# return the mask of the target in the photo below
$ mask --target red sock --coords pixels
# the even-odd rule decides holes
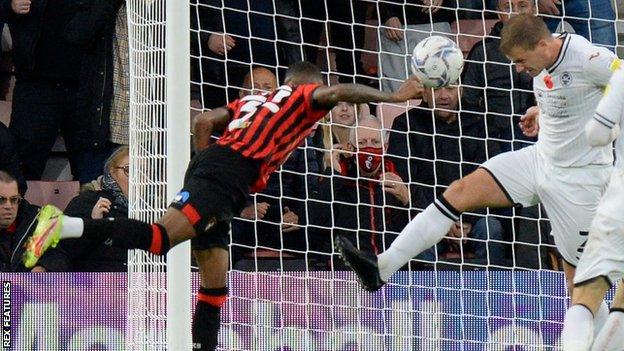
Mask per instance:
[[[163,255],[167,253],[170,245],[169,238],[165,229],[162,225],[155,223],[151,225],[152,231],[152,237],[150,246],[148,251],[156,255]]]

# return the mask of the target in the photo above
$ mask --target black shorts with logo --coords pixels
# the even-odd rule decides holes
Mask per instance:
[[[258,162],[245,157],[227,147],[213,145],[195,156],[191,161],[185,175],[184,186],[169,206],[179,210],[188,218],[198,234],[192,241],[192,248],[197,251],[214,247],[228,248],[230,240],[229,233],[231,220],[235,216],[239,215],[246,204],[250,185],[256,181],[259,173],[259,166]]]

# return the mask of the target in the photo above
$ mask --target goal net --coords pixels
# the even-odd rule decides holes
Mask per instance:
[[[179,28],[191,35],[191,80],[179,89],[191,89],[191,115],[226,104],[242,95],[272,88],[271,76],[282,83],[287,65],[302,59],[316,63],[326,75],[329,84],[355,82],[387,90],[395,89],[409,71],[408,57],[417,42],[431,35],[445,35],[455,40],[465,54],[466,64],[458,89],[449,89],[448,94],[462,93],[455,106],[451,97],[398,104],[339,105],[272,178],[266,191],[249,198],[248,206],[232,224],[230,296],[222,312],[220,348],[226,350],[505,350],[516,347],[526,350],[556,350],[568,301],[560,259],[553,247],[547,216],[541,208],[490,210],[462,215],[462,223],[441,244],[419,256],[397,273],[379,293],[363,293],[352,274],[337,260],[332,241],[336,235],[346,235],[364,249],[383,252],[405,224],[455,179],[500,152],[522,148],[535,141],[522,135],[516,125],[523,112],[534,103],[530,78],[517,74],[513,66],[495,49],[501,20],[516,8],[521,1],[459,1],[458,9],[447,0],[436,10],[420,1],[190,0],[190,28]],[[152,222],[164,213],[168,201],[166,163],[179,155],[167,154],[165,47],[165,0],[131,0],[127,1],[131,67],[131,217]],[[176,287],[167,285],[164,261],[139,251],[129,256],[129,281],[127,343],[128,349],[166,349],[167,297]],[[376,116],[387,145],[383,158],[383,171],[398,175],[405,188],[393,193],[358,168],[356,151],[336,154],[358,144],[358,136],[374,127],[357,128],[366,115]],[[617,51],[616,10],[619,2],[593,1],[588,11],[560,8],[566,22],[565,28],[587,36],[591,40]],[[553,29],[562,21],[561,15],[544,15]],[[459,110],[457,121],[444,121],[449,111]],[[194,274],[191,291],[197,291],[199,280]],[[401,115],[409,112],[425,123]]]

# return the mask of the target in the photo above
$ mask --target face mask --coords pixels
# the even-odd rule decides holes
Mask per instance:
[[[357,155],[358,159],[358,164],[361,170],[367,173],[372,173],[377,170],[380,165],[382,161],[382,148],[368,147],[359,148]]]

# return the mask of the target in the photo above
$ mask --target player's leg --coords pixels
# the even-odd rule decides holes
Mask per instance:
[[[607,320],[603,328],[597,336],[592,349],[594,351],[618,351],[622,349],[622,345],[624,345],[624,281],[620,281],[616,291],[615,296],[611,305],[611,311]]]
[[[420,213],[406,226],[388,249],[377,257],[368,253],[358,250],[345,238],[336,238],[336,248],[350,267],[354,270],[367,290],[373,291],[379,289],[390,276],[417,255],[441,240],[463,212],[488,207],[508,207],[516,203],[527,205],[533,204],[537,199],[534,182],[536,151],[533,146],[518,151],[501,154],[487,161],[483,166],[467,176],[452,183],[442,196]],[[517,172],[521,168],[525,172]]]
[[[227,247],[229,240],[229,223],[224,221],[218,221],[209,231],[202,233],[196,238],[192,240],[193,253],[199,266],[200,280],[200,286],[197,296],[195,311],[193,317],[193,350],[215,350],[218,343],[218,334],[220,327],[220,312],[228,294],[227,281],[227,274],[229,263],[229,254]]]
[[[490,173],[484,169],[479,169],[462,179],[452,183],[442,196],[415,217],[403,230],[388,250],[382,253],[376,258],[371,254],[356,249],[347,239],[340,237],[336,239],[336,248],[350,267],[356,272],[365,288],[370,291],[378,290],[390,276],[408,262],[412,258],[439,242],[448,232],[452,225],[458,220],[461,213],[467,210],[481,208],[486,206],[497,207],[509,206],[513,204]]]
[[[593,279],[575,287],[573,292],[571,305],[567,311],[564,323],[564,328],[561,336],[563,351],[586,351],[590,350],[594,336],[595,325],[594,320],[601,306],[604,302],[604,295],[610,286],[607,280],[602,277],[598,277]]]
[[[589,350],[594,339],[600,337],[603,343],[608,343],[609,330],[617,329],[618,324],[610,324],[609,319],[616,321],[618,316],[617,312],[609,314],[607,306],[603,299],[612,282],[619,277],[624,266],[624,234],[624,224],[602,214],[600,210],[605,204],[605,200],[614,199],[621,201],[617,195],[609,195],[608,190],[592,223],[588,239],[574,276],[574,288],[572,295],[571,305],[566,314],[562,336],[562,344],[565,350]],[[561,250],[565,250],[565,246],[561,246]]]
[[[38,260],[49,247],[55,247],[61,239],[81,238],[95,242],[110,241],[114,247],[129,249],[141,249],[157,255],[163,255],[167,253],[171,246],[195,236],[195,231],[183,214],[170,207],[162,220],[165,224],[158,223],[152,224],[129,218],[85,219],[63,215],[62,211],[51,205],[43,206],[37,217],[37,226],[25,246],[25,251],[23,259],[26,267],[34,266]],[[180,224],[186,221],[186,225]]]

